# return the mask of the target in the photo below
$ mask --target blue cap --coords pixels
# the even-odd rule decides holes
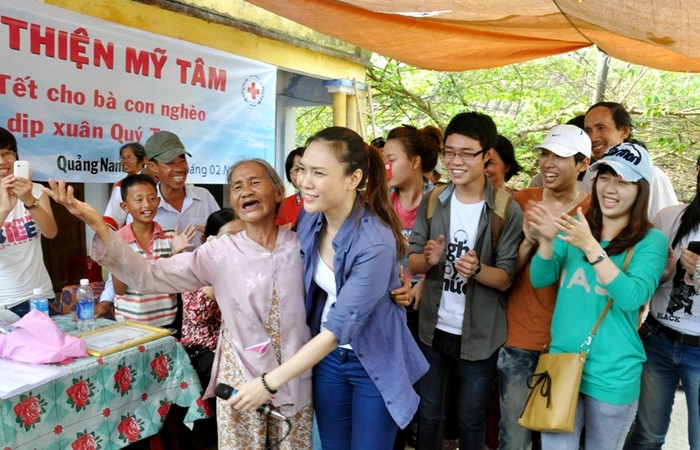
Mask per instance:
[[[591,165],[590,170],[597,171],[601,165],[607,165],[618,175],[628,182],[635,182],[641,179],[645,179],[651,185],[653,178],[653,165],[649,152],[640,145],[629,143],[622,143],[607,150],[602,159]]]

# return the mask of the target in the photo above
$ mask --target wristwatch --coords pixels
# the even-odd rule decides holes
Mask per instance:
[[[32,210],[37,208],[40,206],[40,202],[39,199],[35,198],[34,197],[34,202],[30,205],[24,204],[25,208],[28,210]]]
[[[594,261],[589,261],[589,263],[593,266],[601,262],[608,256],[605,250],[603,250],[602,253],[600,253]]]
[[[480,262],[478,262],[473,274],[473,276],[477,276],[480,272],[481,270],[481,266]]]

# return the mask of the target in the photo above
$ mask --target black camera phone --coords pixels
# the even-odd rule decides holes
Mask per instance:
[[[700,241],[692,241],[688,243],[687,249],[690,251],[696,254],[700,255]]]

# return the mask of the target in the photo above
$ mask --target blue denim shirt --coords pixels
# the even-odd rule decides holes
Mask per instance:
[[[335,335],[339,345],[350,344],[371,379],[380,392],[390,413],[397,424],[402,428],[408,425],[418,407],[419,398],[412,386],[428,369],[428,365],[406,325],[406,314],[404,308],[398,306],[390,299],[390,291],[400,286],[397,257],[394,237],[390,229],[364,206],[357,204],[336,235],[332,243],[335,254],[333,262],[337,294],[337,301],[330,310],[324,326]],[[306,293],[307,320],[314,335],[320,331],[320,318],[327,296],[313,281],[321,232],[325,219],[322,213],[309,214],[302,210],[297,223],[297,229],[304,266],[304,282]]]

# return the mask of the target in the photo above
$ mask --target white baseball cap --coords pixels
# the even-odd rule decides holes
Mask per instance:
[[[590,158],[592,146],[591,141],[587,134],[580,128],[574,125],[562,124],[552,128],[548,133],[541,144],[534,147],[533,150],[542,149],[546,149],[559,156],[564,157],[570,157],[575,155],[581,153]]]

